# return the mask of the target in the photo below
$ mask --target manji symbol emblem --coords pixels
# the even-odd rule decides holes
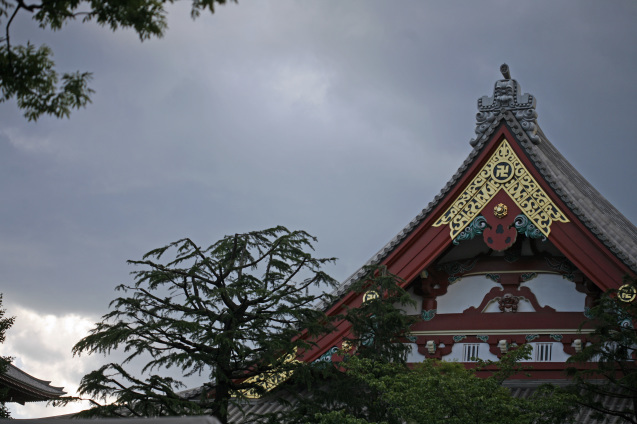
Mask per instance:
[[[618,291],[617,296],[619,300],[628,303],[634,301],[637,296],[637,289],[633,286],[629,284],[624,284],[626,285],[621,286]]]
[[[505,183],[513,177],[513,169],[510,163],[504,162],[498,162],[493,168],[493,177],[497,182],[501,183]]]
[[[372,300],[376,299],[380,297],[378,292],[374,290],[368,290],[363,296],[362,303],[366,303]]]
[[[549,237],[551,224],[556,221],[565,223],[570,221],[565,215],[552,201],[524,166],[513,150],[507,140],[503,140],[495,152],[480,171],[469,184],[464,191],[432,226],[450,225],[450,236],[452,240],[473,220],[500,190],[504,190],[545,237]]]

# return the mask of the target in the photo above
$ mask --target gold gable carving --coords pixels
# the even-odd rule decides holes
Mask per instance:
[[[432,226],[436,227],[449,224],[451,240],[456,238],[473,220],[500,190],[504,190],[513,200],[534,225],[548,238],[551,224],[556,221],[567,223],[568,219],[560,209],[556,206],[521,162],[506,139],[505,139],[480,171],[453,203]]]
[[[269,372],[256,375],[246,379],[245,383],[250,383],[259,386],[264,392],[268,392],[287,380],[295,372],[291,369],[286,370],[274,369]],[[239,391],[244,398],[257,399],[261,397],[261,392],[256,389],[247,389]],[[295,347],[293,352],[286,355],[283,359],[283,364],[289,364],[300,363],[300,361],[296,359],[297,348]]]

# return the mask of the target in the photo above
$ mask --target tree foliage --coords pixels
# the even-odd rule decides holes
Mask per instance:
[[[618,299],[618,290],[610,290],[603,294],[598,303],[591,311],[592,320],[595,324],[595,330],[588,338],[591,342],[580,352],[567,360],[573,364],[567,371],[573,378],[574,384],[569,390],[578,394],[578,403],[597,411],[597,418],[602,419],[606,416],[620,417],[627,422],[637,424],[637,329],[637,301],[625,302]],[[624,280],[624,284],[637,288],[637,280],[627,276]]]
[[[370,363],[394,363],[406,368],[406,361],[410,346],[405,343],[414,318],[405,314],[403,309],[414,304],[410,296],[401,286],[403,280],[389,272],[385,266],[368,266],[365,276],[351,286],[350,290],[365,298],[364,303],[348,309],[334,319],[346,321],[351,330],[344,340],[344,345],[348,348],[342,349],[326,361],[318,361],[298,370],[289,382],[271,395],[285,402],[285,393],[294,397],[293,406],[284,414],[265,415],[260,418],[260,422],[279,423],[317,423],[329,419],[333,422],[353,423],[364,422],[373,422],[387,418],[387,411],[384,404],[379,400],[382,394],[358,378],[354,378],[347,370],[349,362],[354,358],[370,361]]]
[[[486,423],[559,424],[571,422],[575,406],[572,394],[562,392],[550,386],[539,388],[530,399],[515,399],[502,382],[526,370],[519,362],[530,357],[531,345],[526,345],[511,350],[498,362],[480,362],[479,368],[493,371],[489,378],[478,378],[474,370],[465,369],[462,363],[428,360],[412,368],[406,364],[409,348],[409,331],[414,319],[405,313],[405,308],[414,302],[402,288],[403,281],[382,267],[370,267],[366,277],[351,288],[361,295],[374,290],[379,296],[368,296],[369,300],[358,307],[347,310],[342,317],[352,328],[351,336],[345,338],[352,348],[339,350],[333,357],[332,362],[324,361],[312,364],[305,369],[307,375],[297,374],[296,385],[284,385],[272,397],[289,400],[284,391],[299,395],[288,403],[288,412],[261,417],[259,422],[276,423],[358,424],[449,423]]]
[[[537,390],[531,399],[518,399],[513,397],[508,389],[502,386],[499,377],[480,378],[475,375],[475,371],[467,369],[461,363],[427,360],[411,369],[398,363],[374,361],[361,358],[353,358],[346,364],[348,375],[360,382],[360,387],[365,387],[379,395],[374,401],[374,408],[386,410],[385,416],[378,419],[373,419],[354,416],[342,410],[338,413],[345,422],[360,423],[387,423],[458,424],[473,423],[478,424],[541,423],[548,424],[568,423],[573,409],[571,400],[567,396],[555,394],[552,390]],[[321,424],[333,423],[334,413],[319,414]],[[515,352],[502,359],[503,362],[514,362],[518,360]]]
[[[6,312],[2,307],[2,294],[0,294],[0,344],[4,343],[6,335],[6,331],[12,326],[15,320],[15,317],[5,317]],[[10,414],[9,411],[5,405],[5,400],[8,390],[0,388],[0,418],[10,418]],[[9,364],[11,363],[12,358],[0,356],[0,374],[5,373]]]
[[[84,107],[91,101],[90,97],[93,91],[88,84],[92,76],[90,72],[75,72],[59,74],[55,67],[52,50],[46,45],[36,46],[27,41],[24,45],[11,43],[11,26],[19,14],[29,14],[39,27],[46,30],[61,30],[70,20],[81,19],[83,23],[93,21],[114,31],[129,28],[134,30],[142,41],[154,37],[161,37],[167,29],[166,7],[175,0],[40,0],[30,2],[23,0],[0,0],[0,22],[4,23],[4,35],[0,37],[0,103],[16,97],[18,107],[23,111],[26,118],[34,121],[44,114],[59,118],[69,117],[71,110]],[[215,5],[225,4],[227,0],[192,0],[191,15],[194,19],[204,11],[214,12]]]
[[[385,266],[367,266],[366,275],[349,288],[353,292],[366,295],[361,305],[347,310],[342,318],[351,325],[350,335],[346,339],[352,346],[356,346],[356,356],[369,359],[375,361],[405,363],[407,356],[411,349],[409,345],[405,343],[410,332],[410,327],[415,322],[415,318],[407,315],[403,310],[407,307],[413,307],[416,303],[402,287],[404,281],[397,276],[389,272]]]
[[[88,335],[74,346],[74,353],[110,353],[120,347],[128,354],[122,364],[111,363],[84,376],[79,387],[80,395],[103,401],[113,397],[114,402],[100,404],[91,410],[91,414],[147,416],[211,413],[225,423],[230,402],[250,390],[263,391],[262,384],[249,377],[274,375],[291,371],[297,364],[285,357],[297,350],[309,348],[313,336],[329,330],[323,313],[312,308],[322,296],[309,290],[312,286],[329,287],[336,282],[320,269],[334,258],[314,258],[311,253],[315,239],[303,231],[290,231],[283,227],[229,236],[204,249],[189,239],[183,239],[147,253],[142,260],[129,262],[143,269],[133,272],[135,283],[117,287],[126,294],[111,302],[111,309]],[[140,379],[126,371],[125,364],[138,357],[148,361],[143,370],[144,375],[174,367],[187,376],[200,374],[206,382],[196,403],[176,394],[180,381],[156,373]]]

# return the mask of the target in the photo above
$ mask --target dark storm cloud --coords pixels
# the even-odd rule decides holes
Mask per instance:
[[[170,29],[164,39],[139,43],[134,34],[75,23],[52,35],[23,25],[17,37],[31,35],[52,45],[60,68],[95,71],[93,104],[64,121],[44,119],[36,124],[25,123],[12,104],[1,105],[0,125],[1,176],[0,243],[5,301],[52,313],[103,313],[116,285],[129,279],[125,260],[137,258],[150,249],[187,235],[205,245],[226,234],[280,224],[306,229],[319,237],[319,254],[342,258],[331,271],[341,280],[367,260],[431,200],[469,153],[478,96],[491,94],[500,63],[507,62],[523,90],[538,97],[539,122],[550,139],[598,189],[634,222],[637,218],[632,183],[636,178],[632,117],[637,109],[637,90],[632,78],[637,60],[635,6],[629,2],[599,5],[593,2],[450,2],[427,4],[419,1],[393,2],[304,2],[280,1],[231,4],[192,23],[186,5],[175,6],[170,15]]]

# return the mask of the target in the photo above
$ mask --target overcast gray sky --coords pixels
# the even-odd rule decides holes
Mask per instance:
[[[260,229],[280,224],[318,236],[318,255],[341,258],[328,272],[343,281],[410,221],[436,195],[470,152],[475,125],[476,99],[491,94],[502,63],[506,62],[524,91],[537,96],[538,122],[547,136],[572,164],[630,220],[637,223],[635,116],[637,112],[637,4],[633,1],[384,1],[241,1],[191,21],[187,1],[171,7],[166,37],[141,43],[129,30],[115,33],[91,24],[74,23],[55,33],[45,32],[26,19],[16,22],[13,40],[45,42],[53,48],[60,71],[93,71],[94,103],[65,120],[43,119],[34,124],[26,121],[12,102],[0,105],[0,281],[5,307],[19,318],[1,352],[12,355],[25,371],[71,389],[104,358],[71,359],[70,348],[107,309],[116,285],[131,281],[126,260],[185,236],[206,245],[227,234]],[[33,406],[17,410],[20,417],[60,413]]]

